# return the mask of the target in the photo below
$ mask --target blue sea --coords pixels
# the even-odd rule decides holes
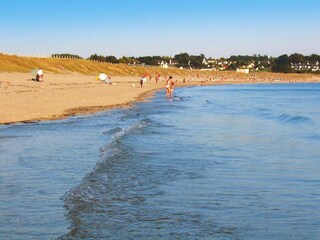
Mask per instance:
[[[282,239],[320,239],[320,84],[262,84],[258,85],[233,85],[184,88],[176,89],[174,98],[168,99],[163,91],[158,91],[149,102],[139,103],[127,109],[110,110],[91,115],[72,117],[62,120],[24,124],[0,125],[0,239],[205,239]]]

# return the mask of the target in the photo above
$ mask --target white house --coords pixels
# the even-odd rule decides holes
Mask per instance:
[[[202,63],[202,64],[207,65],[208,65],[208,63],[204,57]]]
[[[160,66],[160,67],[164,68],[168,68],[168,63],[163,61],[161,61]]]
[[[237,68],[236,71],[238,73],[242,73],[249,74],[250,70],[248,68],[246,69],[241,69]]]

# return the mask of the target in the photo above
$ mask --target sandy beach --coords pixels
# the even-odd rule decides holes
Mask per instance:
[[[112,77],[112,85],[107,84],[96,80],[96,76],[92,75],[70,74],[45,74],[45,78],[43,82],[39,82],[33,81],[31,74],[19,73],[0,73],[0,124],[6,124],[20,122],[45,120],[63,118],[71,115],[89,113],[101,110],[128,105],[133,102],[142,100],[146,98],[150,92],[164,87],[164,81],[157,84],[153,81],[148,81],[146,85],[141,89],[139,85],[139,77]]]
[[[137,101],[144,93],[158,88],[162,85],[149,84],[144,88],[140,88],[136,85],[133,89],[132,84],[137,79],[124,77],[113,77],[112,82],[116,85],[110,85],[96,80],[96,76],[73,74],[45,74],[45,78],[43,82],[39,82],[33,81],[30,74],[18,73],[0,73],[0,103],[1,101],[0,124],[28,121],[34,121],[61,118],[71,115],[92,112],[100,109],[104,109],[116,107],[120,105],[128,105],[133,101]]]
[[[72,115],[90,113],[110,108],[127,106],[136,101],[143,101],[156,90],[164,88],[164,80],[156,84],[154,78],[148,81],[145,87],[139,88],[139,76],[112,76],[112,85],[98,81],[96,75],[85,75],[76,73],[64,74],[59,74],[45,73],[43,82],[37,82],[32,80],[31,74],[25,73],[11,73],[1,72],[0,77],[0,124],[8,124],[18,122],[25,122],[63,118]],[[312,82],[319,81],[319,77],[311,76],[307,77],[293,78],[288,75],[278,77],[263,75],[254,76],[250,75],[230,76],[224,76],[220,74],[215,77],[207,77],[203,76],[197,77],[174,77],[177,87],[202,85],[223,84],[253,83],[260,82],[295,82],[299,81],[304,82],[308,81]]]

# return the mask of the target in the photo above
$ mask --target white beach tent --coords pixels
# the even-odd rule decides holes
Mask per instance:
[[[101,81],[105,81],[107,79],[107,75],[105,73],[101,73],[99,76],[99,80]]]
[[[107,83],[110,83],[110,81],[105,73],[100,73],[99,77],[97,78],[101,81],[103,81]]]

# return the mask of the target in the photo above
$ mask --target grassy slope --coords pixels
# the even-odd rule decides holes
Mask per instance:
[[[123,64],[113,64],[90,61],[86,60],[68,59],[43,58],[27,57],[23,57],[12,55],[6,55],[0,53],[0,72],[23,72],[27,73],[36,68],[40,68],[47,72],[56,73],[68,73],[97,74],[103,72],[113,75],[141,75],[147,73],[155,75],[156,74],[167,75],[171,74],[180,76],[189,74],[192,71],[171,68],[169,69],[165,69],[157,67],[144,67],[130,66]]]
[[[92,75],[96,75],[103,72],[109,75],[124,76],[140,76],[145,73],[153,75],[160,74],[164,76],[172,75],[176,76],[191,77],[195,76],[200,77],[219,77],[223,76],[227,78],[235,78],[240,79],[256,77],[261,79],[270,78],[296,78],[301,79],[310,77],[312,75],[296,74],[262,73],[252,73],[248,75],[234,72],[205,71],[173,68],[166,69],[158,67],[147,67],[129,66],[125,64],[113,64],[97,62],[87,60],[67,59],[47,58],[25,57],[4,54],[0,53],[0,72],[18,72],[29,73],[36,68],[42,68],[45,72],[58,73],[78,73]]]

